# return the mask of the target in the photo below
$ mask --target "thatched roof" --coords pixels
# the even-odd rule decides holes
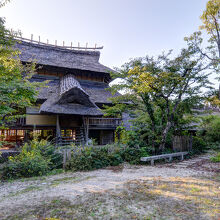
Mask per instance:
[[[109,88],[108,84],[99,82],[95,82],[82,80],[81,79],[80,83],[82,87],[87,93],[90,97],[91,100],[95,103],[109,104],[112,103],[109,99],[116,96],[120,96],[120,93],[112,94],[111,91],[107,90]]]
[[[85,93],[89,95],[91,101],[95,103],[111,104],[110,103],[112,102],[108,99],[112,97],[113,97],[121,95],[119,94],[121,93],[117,93],[113,95],[112,94],[110,91],[106,90],[109,87],[108,84],[102,82],[98,82],[85,80],[78,80],[79,84],[80,82],[81,87],[85,92]],[[52,94],[60,92],[59,91],[59,79],[54,79],[49,82],[47,87],[43,88],[41,88],[38,97],[38,99],[45,100],[49,98]],[[36,77],[38,77],[40,76],[36,76],[34,79],[34,81],[42,81],[44,80]]]
[[[69,74],[70,75],[63,76],[60,80],[60,85],[55,87],[54,91],[48,98],[41,106],[40,111],[40,113],[44,113],[65,114],[88,115],[91,116],[98,116],[102,115],[102,113],[96,105],[91,101],[89,96],[82,88],[79,82],[75,79],[73,75]]]
[[[64,104],[60,104],[58,103],[59,99],[59,97],[55,95],[54,95],[48,99],[42,104],[40,109],[40,113],[47,113],[62,114],[81,115],[95,116],[99,116],[103,115],[101,111],[97,108],[99,107],[93,107],[85,106],[81,104],[69,103]]]
[[[71,50],[58,47],[46,45],[35,44],[28,42],[21,41],[18,43],[16,43],[16,48],[21,51],[20,58],[22,62],[29,62],[36,61],[37,64],[49,66],[60,67],[72,69],[84,70],[103,73],[108,73],[113,71],[113,70],[99,63],[100,53],[99,51],[93,51]]]

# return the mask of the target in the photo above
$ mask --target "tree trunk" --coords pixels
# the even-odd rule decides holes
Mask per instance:
[[[220,38],[218,38],[218,46],[219,58],[220,60]],[[220,83],[219,85],[218,97],[220,100]]]
[[[165,145],[168,133],[170,129],[172,124],[170,124],[172,123],[168,121],[164,130],[163,130],[161,143],[159,147],[159,151],[163,151],[165,149]]]
[[[219,88],[218,95],[218,99],[220,99],[220,82],[219,84]]]
[[[219,57],[220,59],[220,37],[218,40],[218,44],[217,42],[218,46]]]

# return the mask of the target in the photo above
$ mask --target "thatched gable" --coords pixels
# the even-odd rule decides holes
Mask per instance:
[[[47,100],[42,104],[40,109],[40,113],[44,113],[65,114],[88,115],[91,116],[100,116],[103,114],[102,113],[98,108],[90,99],[88,94],[84,91],[79,83],[74,77],[74,76],[69,74],[65,76],[60,79],[60,84]]]
[[[59,104],[76,103],[86,106],[91,107],[95,107],[95,104],[90,100],[89,96],[82,88],[79,82],[75,79],[73,75],[69,74],[64,76],[60,79],[60,97],[58,102]]]

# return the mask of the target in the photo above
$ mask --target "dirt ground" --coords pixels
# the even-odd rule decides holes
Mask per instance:
[[[220,219],[220,163],[209,163],[209,155],[204,155],[192,159],[163,164],[157,163],[153,167],[149,165],[143,166],[133,166],[126,164],[116,167],[107,168],[89,172],[79,172],[73,173],[69,172],[57,175],[19,180],[0,183],[0,220],[21,219],[28,219],[32,220],[37,219],[53,220],[60,219],[143,219],[147,220],[156,219],[187,219],[191,220],[206,219]]]

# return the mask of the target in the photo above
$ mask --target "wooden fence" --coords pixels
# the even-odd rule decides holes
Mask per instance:
[[[173,139],[173,150],[177,152],[187,151],[191,151],[192,149],[192,136],[174,136]]]

